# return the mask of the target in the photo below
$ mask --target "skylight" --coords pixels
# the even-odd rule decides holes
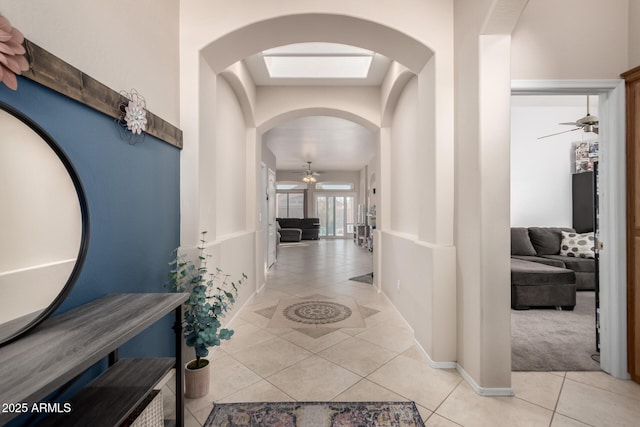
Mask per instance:
[[[271,78],[356,78],[363,79],[367,77],[370,69],[374,52],[351,46],[332,43],[300,43],[267,50],[262,53],[267,69]]]

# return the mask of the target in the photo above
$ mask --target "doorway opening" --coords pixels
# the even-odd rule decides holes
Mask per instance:
[[[599,143],[598,182],[596,187],[600,196],[597,201],[599,270],[597,274],[599,281],[598,295],[600,302],[600,309],[598,315],[598,325],[600,333],[600,368],[616,378],[628,378],[626,356],[626,280],[625,217],[625,190],[624,101],[624,84],[622,80],[566,80],[564,81],[512,81],[512,95],[530,95],[546,96],[581,95],[586,101],[586,95],[598,95],[597,109],[599,118]],[[535,168],[541,173],[545,171],[548,162],[534,162],[528,167]],[[540,129],[534,138],[552,133]],[[573,121],[586,113],[586,106],[583,106],[582,114],[566,121]],[[534,127],[536,120],[526,120]],[[564,119],[551,124],[564,122]],[[570,132],[579,135],[580,131]],[[512,199],[512,217],[514,212]],[[590,108],[594,109],[593,101]]]

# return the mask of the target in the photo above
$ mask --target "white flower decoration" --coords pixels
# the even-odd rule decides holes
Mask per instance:
[[[147,120],[146,115],[146,111],[144,103],[138,100],[130,100],[128,104],[125,108],[125,115],[124,119],[126,123],[128,129],[134,134],[140,135],[144,131],[146,130]]]

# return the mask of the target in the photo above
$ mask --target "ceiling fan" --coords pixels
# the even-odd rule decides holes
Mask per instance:
[[[317,176],[321,175],[317,172],[313,172],[311,169],[311,161],[307,161],[307,168],[304,172],[303,181],[306,183],[314,183],[317,181],[316,176]]]
[[[551,134],[536,138],[541,139],[565,133],[581,130],[585,132],[592,132],[598,134],[599,132],[599,121],[598,117],[590,114],[589,111],[589,97],[587,94],[587,114],[583,117],[574,122],[570,122],[558,123],[561,125],[567,125],[576,126],[576,128],[565,131]]]

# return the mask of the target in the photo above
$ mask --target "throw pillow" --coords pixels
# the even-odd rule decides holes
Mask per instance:
[[[562,231],[562,239],[560,251],[560,255],[564,256],[580,258],[595,258],[595,241],[593,232],[585,233],[581,234],[573,232],[568,232]]]
[[[537,255],[536,251],[531,242],[529,236],[527,228],[517,227],[511,227],[511,255],[522,256],[533,256]]]
[[[538,256],[549,255],[559,255],[562,238],[562,231],[575,232],[575,230],[567,228],[547,227],[529,227],[529,236]]]

